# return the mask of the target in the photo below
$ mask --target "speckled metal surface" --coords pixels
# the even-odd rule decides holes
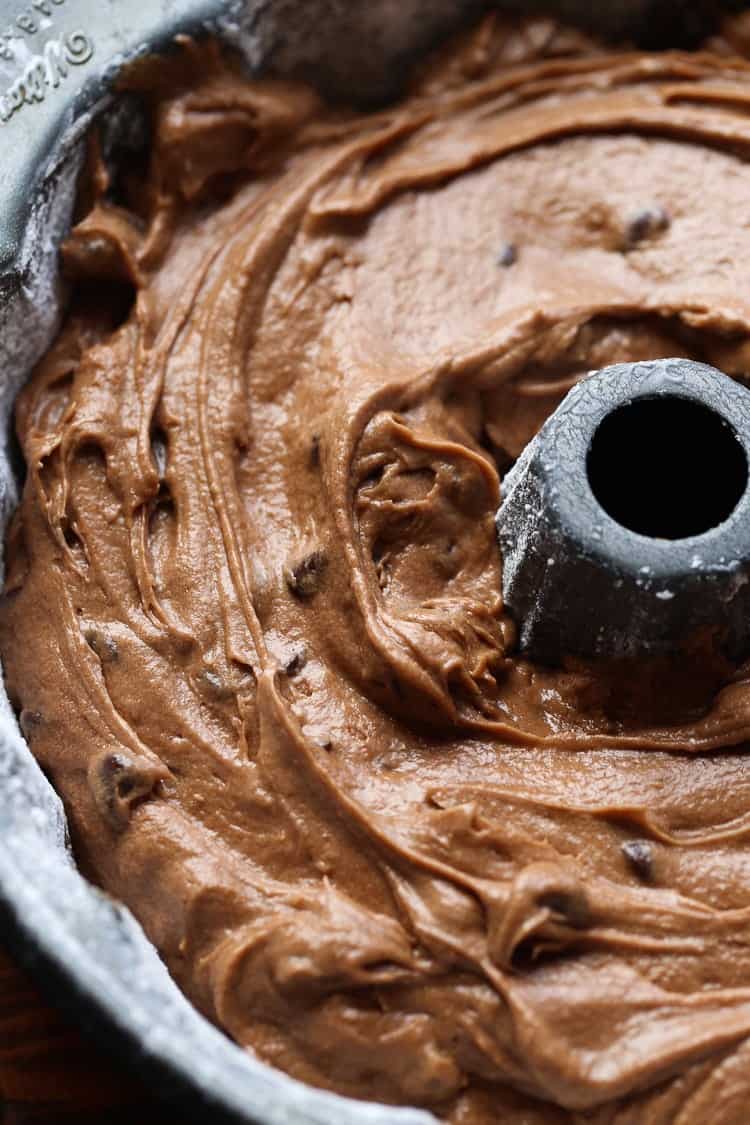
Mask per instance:
[[[110,81],[124,61],[168,42],[178,30],[213,29],[240,48],[252,69],[269,65],[315,75],[325,89],[354,93],[363,100],[382,98],[402,73],[404,55],[422,47],[478,6],[473,0],[109,0],[0,0],[0,136],[3,142],[3,167],[0,176],[0,414],[6,436],[13,398],[54,331],[60,309],[55,252],[70,219],[81,138],[94,115],[108,105]],[[307,1088],[248,1057],[198,1015],[173,984],[156,953],[128,912],[85,883],[70,858],[62,806],[23,742],[5,695],[0,691],[0,935],[54,995],[123,1059],[130,1060],[157,1093],[180,1102],[181,1119],[273,1125],[394,1125],[433,1121],[429,1114],[353,1102]],[[11,451],[6,437],[0,449],[0,532],[17,498]],[[587,0],[564,0],[583,14],[592,9]],[[633,5],[627,21],[644,14],[646,2]]]

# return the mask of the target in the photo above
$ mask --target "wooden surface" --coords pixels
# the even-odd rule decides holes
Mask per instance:
[[[84,1039],[54,1008],[47,1004],[26,974],[20,971],[0,948],[0,1121],[0,1125],[91,1125],[147,1125],[158,1122],[162,1125],[180,1125],[172,1112],[150,1099],[134,1077]]]

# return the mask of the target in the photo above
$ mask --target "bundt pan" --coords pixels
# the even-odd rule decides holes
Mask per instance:
[[[0,445],[0,532],[19,496],[10,420],[15,395],[53,335],[63,295],[57,281],[57,247],[69,224],[83,135],[96,114],[106,114],[115,136],[128,111],[111,93],[114,76],[127,61],[141,54],[167,49],[177,33],[216,34],[242,53],[251,72],[267,69],[306,75],[330,95],[370,105],[394,95],[393,76],[405,73],[405,61],[481,10],[479,0],[34,0],[0,0],[0,137],[4,161],[0,177],[0,407],[3,439]],[[400,1125],[435,1122],[429,1113],[356,1102],[306,1087],[248,1056],[208,1023],[186,1002],[130,913],[84,881],[71,857],[62,806],[22,739],[6,695],[0,689],[0,938],[76,1021],[133,1066],[154,1092],[180,1106],[181,1119],[266,1125]],[[506,0],[512,10],[553,11],[608,35],[632,37],[648,48],[697,42],[718,14],[715,0],[606,0],[596,5],[587,0]]]

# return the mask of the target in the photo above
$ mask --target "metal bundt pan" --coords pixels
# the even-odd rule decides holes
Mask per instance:
[[[392,76],[404,73],[403,61],[484,7],[480,0],[42,0],[0,0],[0,332],[0,533],[18,497],[10,438],[12,403],[32,366],[48,344],[58,323],[57,247],[69,224],[83,135],[96,114],[112,112],[111,81],[126,60],[167,46],[177,32],[212,32],[239,48],[253,71],[269,68],[313,76],[325,91],[364,102],[381,100],[394,93]],[[0,687],[0,939],[32,971],[53,1000],[133,1067],[154,1092],[179,1105],[183,1119],[263,1125],[425,1125],[436,1120],[426,1112],[357,1102],[308,1088],[248,1056],[203,1019],[185,1000],[131,914],[87,883],[76,869],[70,853],[62,805],[24,743],[4,691]],[[672,40],[695,41],[718,6],[709,0],[702,6],[691,0],[556,0],[505,0],[509,9],[555,10],[614,35],[633,35],[654,47],[654,30],[668,25]]]

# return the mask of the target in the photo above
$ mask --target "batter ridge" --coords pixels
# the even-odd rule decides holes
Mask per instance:
[[[101,137],[93,135],[76,224],[62,254],[72,298],[59,336],[17,402],[17,430],[28,474],[9,533],[0,638],[7,686],[30,746],[65,801],[76,859],[85,873],[132,909],[185,993],[240,1044],[299,1079],[357,1097],[427,1107],[452,1124],[587,1122],[598,1124],[744,1122],[750,1091],[749,669],[722,664],[697,684],[690,655],[652,668],[574,661],[549,669],[523,660],[504,604],[494,520],[505,472],[576,379],[611,363],[689,355],[745,381],[750,369],[750,80],[741,19],[701,52],[653,54],[606,47],[552,22],[491,19],[435,56],[399,103],[368,115],[326,105],[303,84],[251,80],[215,46],[184,43],[171,61],[139,66],[124,84],[144,104],[151,134],[148,158],[112,169]]]

